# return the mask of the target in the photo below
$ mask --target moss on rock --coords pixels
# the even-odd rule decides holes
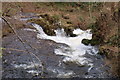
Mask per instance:
[[[82,42],[83,44],[88,45],[90,44],[91,40],[85,39],[83,39]]]
[[[46,34],[51,35],[55,35],[54,29],[55,31],[56,27],[57,26],[54,26],[56,19],[55,19],[52,17],[51,17],[47,14],[43,15],[39,15],[43,18],[37,19],[32,19],[28,20],[28,22],[35,23],[41,26]]]
[[[60,19],[59,21],[59,16],[56,15],[52,16],[51,16],[47,14],[43,14],[45,15],[41,15],[39,16],[43,18],[36,19],[32,19],[28,20],[28,22],[35,23],[41,26],[46,34],[51,35],[51,36],[55,35],[55,34],[54,30],[58,28],[63,28],[65,31],[68,37],[69,36],[74,37],[77,35],[73,34],[73,30],[76,28],[74,26],[70,26],[60,25],[59,23]]]

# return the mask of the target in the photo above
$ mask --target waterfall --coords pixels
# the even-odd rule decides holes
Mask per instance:
[[[70,47],[66,47],[62,46],[59,48],[54,50],[55,54],[58,55],[62,55],[66,57],[62,60],[65,62],[73,62],[77,64],[82,66],[85,65],[87,65],[91,67],[87,70],[89,71],[91,68],[92,66],[93,68],[92,60],[88,58],[87,58],[83,55],[87,54],[91,54],[92,51],[94,51],[94,53],[92,53],[92,55],[96,54],[98,52],[96,51],[95,50],[94,46],[89,45],[87,46],[82,43],[81,43],[83,39],[90,39],[88,40],[92,39],[92,33],[90,32],[90,28],[89,30],[85,30],[85,31],[80,29],[76,29],[73,31],[73,35],[74,34],[78,35],[75,37],[70,37],[66,36],[66,34],[64,30],[65,29],[59,29],[55,30],[56,36],[50,36],[45,33],[40,25],[36,24],[32,24],[37,30],[39,33],[37,34],[37,38],[44,39],[52,40],[56,42],[57,43],[62,43],[67,45]]]

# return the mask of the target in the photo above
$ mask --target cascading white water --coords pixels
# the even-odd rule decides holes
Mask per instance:
[[[45,33],[40,25],[34,24],[32,24],[36,29],[39,33],[37,34],[37,38],[44,39],[52,40],[56,42],[57,43],[62,43],[67,45],[70,47],[64,47],[62,46],[54,51],[56,55],[62,55],[66,57],[62,60],[65,62],[73,62],[79,65],[87,65],[91,67],[88,69],[88,71],[93,67],[92,60],[89,60],[91,59],[85,57],[84,55],[87,54],[91,54],[91,51],[95,53],[91,55],[93,55],[97,53],[97,52],[94,47],[95,46],[87,46],[82,43],[81,43],[83,39],[90,39],[88,40],[92,39],[92,32],[91,34],[90,30],[91,29],[87,30],[84,31],[80,29],[76,29],[73,31],[73,35],[74,34],[78,35],[75,37],[70,37],[66,36],[66,32],[65,34],[64,29],[59,29],[55,30],[56,36],[50,36]]]

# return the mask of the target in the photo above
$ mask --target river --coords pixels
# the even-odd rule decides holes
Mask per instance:
[[[78,36],[74,37],[67,36],[64,30],[65,29],[60,29],[54,30],[56,34],[56,36],[50,36],[45,33],[40,25],[32,23],[29,24],[25,23],[29,26],[30,25],[34,27],[34,29],[26,28],[22,28],[17,30],[17,32],[21,38],[25,41],[25,47],[23,45],[19,40],[16,35],[12,34],[11,34],[8,36],[3,38],[3,47],[7,49],[5,50],[3,50],[3,78],[39,78],[43,77],[48,78],[70,78],[74,77],[87,78],[105,78],[110,77],[110,75],[107,71],[109,70],[109,67],[105,66],[104,61],[104,57],[96,53],[100,52],[99,51],[97,46],[85,45],[82,42],[83,39],[92,39],[92,34],[90,30],[91,29],[86,30],[76,29],[72,32]],[[28,53],[25,48],[26,47],[27,49],[30,53]],[[30,45],[33,47],[32,49],[30,46]]]

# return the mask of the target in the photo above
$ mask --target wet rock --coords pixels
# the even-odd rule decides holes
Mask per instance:
[[[72,22],[71,21],[67,21],[67,24],[72,24]]]
[[[64,29],[67,35],[73,37],[77,36],[74,34],[73,33],[74,27],[68,26],[69,27],[64,27]]]
[[[41,19],[34,19],[28,20],[28,22],[35,23],[41,26],[46,34],[51,35],[55,35],[54,29],[55,31],[56,27],[52,24],[54,22],[50,20],[50,21],[43,18]]]
[[[93,46],[100,44],[101,41],[98,39],[93,39],[89,40],[87,39],[83,39],[82,42],[83,44],[87,45],[91,44]]]
[[[83,39],[82,42],[83,44],[88,45],[90,44],[90,40],[86,39]]]

